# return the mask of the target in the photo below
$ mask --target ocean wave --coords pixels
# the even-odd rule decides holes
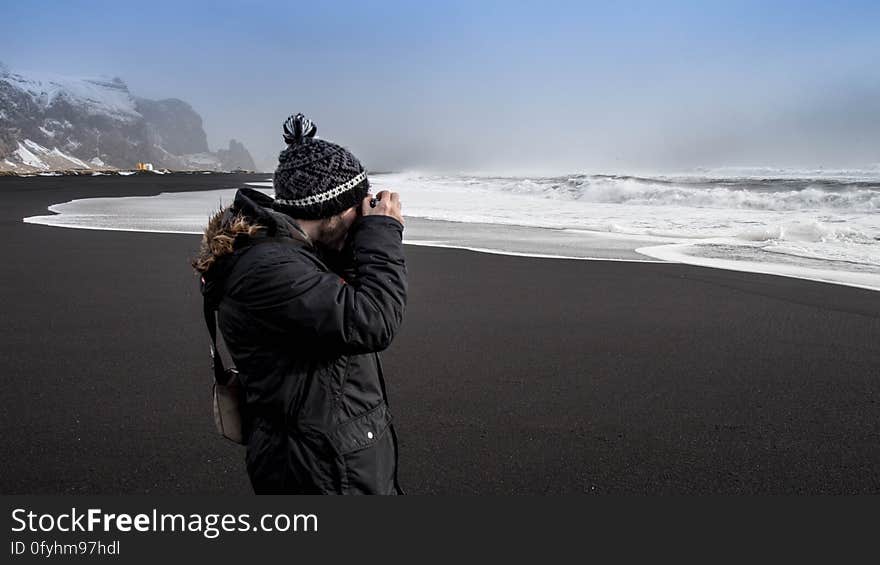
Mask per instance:
[[[559,200],[575,200],[585,202],[658,206],[672,205],[680,206],[778,211],[827,209],[872,212],[880,210],[880,180],[846,180],[826,178],[668,177],[648,177],[605,175],[573,175],[562,177],[527,178],[521,177],[422,177],[408,180],[412,183],[476,189]]]
[[[858,229],[844,225],[832,225],[814,220],[812,221],[794,221],[762,226],[744,230],[736,234],[737,238],[749,241],[775,241],[798,242],[821,243],[838,242],[850,244],[862,244],[873,245],[877,244],[878,238]]]

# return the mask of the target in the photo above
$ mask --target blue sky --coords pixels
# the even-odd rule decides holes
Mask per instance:
[[[5,3],[0,27],[0,59],[13,70],[41,70],[63,74],[121,76],[136,95],[153,98],[176,97],[187,101],[203,116],[212,149],[234,137],[245,142],[262,168],[270,170],[281,144],[280,126],[287,115],[301,110],[317,122],[321,136],[351,147],[370,168],[517,171],[597,171],[620,172],[754,165],[856,167],[880,161],[880,2],[553,2],[536,2],[100,2]]]

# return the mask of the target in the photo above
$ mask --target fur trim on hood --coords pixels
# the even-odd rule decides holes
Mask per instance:
[[[234,242],[241,236],[251,237],[261,232],[265,227],[255,223],[248,217],[240,213],[235,213],[229,205],[225,208],[222,208],[211,217],[204,232],[198,254],[192,261],[192,265],[195,270],[202,274],[206,273],[217,260],[218,258],[233,252],[235,248]]]
[[[233,204],[222,208],[212,215],[205,229],[198,254],[192,259],[191,264],[195,271],[203,276],[209,272],[219,259],[248,244],[252,238],[286,236],[305,242],[308,246],[313,247],[311,239],[293,219],[271,208],[273,199],[261,192],[251,189],[240,189],[236,194]]]

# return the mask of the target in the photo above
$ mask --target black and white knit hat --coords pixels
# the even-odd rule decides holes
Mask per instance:
[[[273,184],[275,192],[273,208],[294,218],[303,219],[317,219],[331,217],[361,203],[369,189],[366,171],[357,158],[344,148],[333,143],[314,137],[317,130],[315,124],[299,113],[285,120],[283,137],[288,146],[279,154],[279,163],[274,174]]]

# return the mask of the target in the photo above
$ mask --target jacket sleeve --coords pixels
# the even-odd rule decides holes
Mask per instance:
[[[262,330],[290,341],[291,346],[306,351],[336,355],[378,352],[389,346],[403,319],[407,292],[406,269],[402,241],[403,225],[394,218],[376,215],[358,218],[352,226],[350,235],[355,264],[356,279],[349,283],[335,273],[322,270],[313,261],[305,260],[299,252],[279,252],[247,276],[247,308]]]

